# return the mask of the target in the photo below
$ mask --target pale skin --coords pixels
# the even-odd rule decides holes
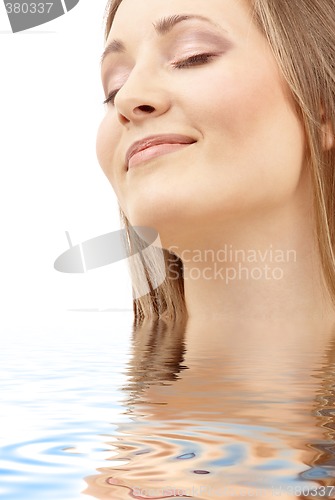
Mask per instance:
[[[123,52],[109,53],[102,64],[102,80],[106,97],[117,89],[116,97],[108,103],[106,114],[98,133],[97,152],[100,163],[115,191],[121,207],[131,224],[154,227],[159,233],[164,248],[172,248],[181,259],[187,250],[188,259],[197,252],[211,249],[215,255],[226,246],[235,250],[256,251],[261,256],[257,262],[243,262],[244,275],[228,281],[222,277],[229,267],[238,271],[238,261],[225,262],[205,259],[185,262],[185,298],[190,321],[224,320],[232,324],[247,320],[250,326],[265,321],[296,321],[300,326],[304,321],[323,331],[330,331],[335,321],[335,312],[323,280],[313,224],[312,187],[306,161],[306,139],[287,86],[283,79],[267,42],[252,20],[249,1],[197,0],[146,0],[145,7],[137,0],[123,0],[117,12],[106,45],[115,39],[125,45]],[[125,163],[126,152],[133,142],[155,134],[181,134],[194,140],[193,144],[155,157],[127,170]],[[189,19],[177,23],[167,32],[159,34],[153,25],[167,16],[185,15],[204,16],[208,19]],[[296,257],[277,264],[268,253],[269,248],[284,252],[294,250]],[[334,135],[328,123],[324,123],[323,149],[334,148]],[[276,278],[265,267],[282,269]],[[255,267],[264,269],[262,275],[258,273],[251,275]],[[213,279],[218,265],[224,271]]]

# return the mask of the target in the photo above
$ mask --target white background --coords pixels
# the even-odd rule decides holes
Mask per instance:
[[[0,326],[55,325],[78,320],[79,315],[84,322],[108,322],[108,313],[76,313],[70,309],[132,309],[131,285],[126,262],[117,263],[81,274],[67,274],[58,272],[53,268],[55,259],[69,247],[64,231],[69,231],[73,245],[120,228],[117,201],[111,186],[98,164],[95,147],[97,129],[105,111],[104,96],[100,80],[100,57],[104,47],[103,16],[107,0],[80,0],[79,4],[65,15],[46,24],[12,35],[4,4],[0,1],[0,135],[1,139],[0,160],[1,257],[0,264]]]

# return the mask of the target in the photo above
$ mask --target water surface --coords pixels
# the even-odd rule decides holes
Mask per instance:
[[[242,497],[285,498],[335,498],[334,384],[335,376],[335,340],[332,334],[294,327],[288,322],[271,326],[261,323],[251,328],[249,324],[231,325],[223,322],[183,323],[170,325],[160,322],[147,323],[138,328],[121,325],[115,313],[115,324],[105,327],[75,329],[67,328],[46,329],[37,333],[32,330],[2,333],[0,361],[1,386],[0,441],[0,499],[73,500],[88,498],[120,500],[134,498],[190,498],[205,500]]]

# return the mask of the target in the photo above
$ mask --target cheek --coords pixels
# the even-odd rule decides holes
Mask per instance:
[[[250,135],[267,121],[276,121],[279,110],[282,115],[282,111],[288,104],[277,70],[272,61],[257,57],[247,61],[244,56],[234,59],[223,59],[221,65],[213,71],[209,71],[198,77],[193,76],[192,83],[184,94],[184,99],[188,99],[190,104],[192,99],[194,121],[199,123],[199,117],[201,116],[202,121],[207,130],[221,130],[225,132],[225,136],[240,140]]]
[[[113,166],[117,145],[119,142],[119,134],[117,133],[115,125],[113,125],[113,119],[108,112],[103,119],[98,129],[96,141],[96,152],[99,163],[103,171],[113,186],[114,187],[115,176]]]
[[[212,78],[207,80],[206,92],[201,88],[202,82],[194,80],[191,92],[194,100],[199,93],[203,97],[194,108],[193,121],[197,120],[205,139],[206,145],[205,153],[207,162],[216,167],[216,173],[227,182],[227,177],[235,187],[239,185],[242,190],[241,177],[245,180],[244,186],[254,183],[268,188],[269,195],[273,196],[273,186],[278,182],[276,196],[287,194],[295,189],[300,176],[304,158],[305,140],[302,126],[294,110],[293,101],[272,63],[261,64],[261,61],[252,61],[251,65],[245,60],[236,64],[228,65],[222,71],[212,74]]]
[[[120,144],[121,133],[111,113],[107,113],[101,123],[98,129],[96,141],[96,152],[99,163],[104,173],[112,186],[118,200],[120,206],[125,214],[127,215],[126,205],[124,198],[124,187],[122,184],[122,175],[120,171],[120,159],[118,162],[118,155],[121,155],[117,148]]]

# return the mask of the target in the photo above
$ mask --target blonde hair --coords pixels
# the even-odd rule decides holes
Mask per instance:
[[[335,148],[324,150],[322,140],[324,123],[329,123],[332,130],[335,131],[335,0],[251,0],[253,4],[253,17],[256,24],[268,41],[278,65],[290,89],[296,108],[304,128],[307,142],[307,156],[306,167],[310,169],[313,186],[315,227],[324,279],[335,306],[335,258],[334,254],[335,236]],[[151,284],[150,292],[144,296],[134,300],[135,321],[140,321],[144,318],[157,317],[172,319],[187,314],[184,297],[183,266],[180,259],[164,250],[166,278],[156,290]],[[109,0],[106,9],[106,19],[105,38],[107,39],[115,14],[122,0]],[[150,279],[158,270],[157,250],[152,247],[152,255],[148,262],[146,275],[150,286]],[[178,279],[171,279],[170,266],[171,260],[178,269]],[[121,210],[121,219],[129,235],[129,222]],[[128,237],[129,251],[137,244]],[[136,284],[136,274],[132,272],[133,283]]]

